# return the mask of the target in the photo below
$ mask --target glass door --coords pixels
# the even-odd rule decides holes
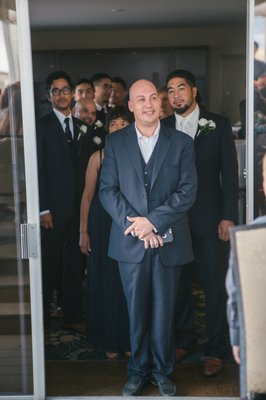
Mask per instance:
[[[33,85],[31,65],[31,52],[29,28],[28,7],[27,0],[0,0],[0,161],[0,320],[0,399],[44,399],[44,363],[41,288],[41,274],[38,205],[35,142],[35,127],[33,97]]]

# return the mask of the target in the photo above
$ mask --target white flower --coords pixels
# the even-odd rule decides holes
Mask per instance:
[[[79,128],[78,140],[79,140],[81,136],[85,135],[87,132],[87,126],[85,125],[81,125]]]
[[[199,128],[201,133],[202,132],[203,132],[207,134],[209,133],[216,128],[216,125],[214,121],[212,120],[208,120],[204,118],[201,118],[198,122]]]
[[[101,138],[99,136],[95,136],[93,139],[93,140],[96,145],[100,145],[102,142]]]
[[[98,119],[95,123],[95,129],[98,128],[102,127],[103,125],[103,123],[99,120]]]
[[[86,134],[87,132],[87,126],[83,125],[81,125],[80,128],[80,133],[82,133]]]
[[[199,119],[198,123],[200,127],[204,127],[208,122],[208,120],[204,118],[200,118],[202,119]]]

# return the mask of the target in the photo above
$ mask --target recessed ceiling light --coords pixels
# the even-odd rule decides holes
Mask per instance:
[[[115,8],[110,10],[112,11],[110,12],[116,13],[121,12],[125,12],[126,10],[127,9],[119,8]]]

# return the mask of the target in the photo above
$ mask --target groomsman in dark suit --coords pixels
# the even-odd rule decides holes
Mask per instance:
[[[49,114],[37,121],[37,143],[40,211],[42,255],[43,287],[44,320],[45,332],[45,338],[48,342],[48,332],[50,316],[49,311],[57,276],[62,265],[63,312],[64,316],[64,328],[73,330],[83,333],[85,329],[83,321],[82,293],[83,275],[81,260],[81,253],[79,249],[79,204],[77,178],[78,160],[78,139],[81,131],[87,129],[83,122],[71,116],[70,104],[73,95],[71,78],[64,71],[56,71],[47,76],[46,82],[48,93],[48,97],[53,107],[53,111]]]
[[[103,124],[100,120],[96,121],[96,105],[94,101],[86,98],[82,98],[77,100],[75,105],[72,111],[72,115],[85,123],[86,128],[84,131],[80,131],[78,146],[79,172],[78,171],[79,183],[78,182],[80,198],[83,193],[85,182],[85,175],[89,159],[92,153],[104,147],[105,139],[107,132],[104,128]]]
[[[173,129],[161,126],[159,121],[160,101],[155,85],[146,80],[139,80],[130,87],[128,108],[134,113],[135,123],[106,137],[105,155],[101,175],[100,198],[104,207],[113,219],[110,237],[109,256],[118,260],[121,279],[127,301],[130,323],[131,350],[132,354],[128,364],[128,380],[123,390],[123,396],[138,396],[148,380],[155,379],[162,396],[175,396],[176,389],[171,377],[175,362],[174,317],[176,290],[182,265],[192,260],[193,256],[187,216],[187,212],[195,200],[196,190],[196,172],[194,164],[193,140],[186,135]]]
[[[96,106],[97,111],[96,120],[100,120],[105,125],[106,115],[109,109],[110,108],[108,104],[111,93],[112,87],[112,82],[111,78],[108,74],[104,73],[96,73],[91,78],[94,86],[95,92],[94,99]]]
[[[169,74],[166,81],[170,103],[174,109],[175,114],[163,120],[164,124],[182,131],[193,138],[196,156],[196,164],[198,179],[198,189],[196,201],[189,212],[189,219],[194,251],[196,271],[205,294],[206,302],[208,340],[205,351],[205,357],[203,365],[203,375],[212,376],[219,374],[223,368],[223,359],[227,350],[224,337],[226,326],[226,309],[225,276],[228,264],[229,240],[229,230],[238,220],[238,166],[236,152],[230,122],[225,117],[205,111],[199,107],[196,100],[197,96],[197,90],[194,76],[187,70],[175,70]],[[178,362],[192,350],[191,346],[195,336],[192,330],[192,317],[190,299],[191,290],[190,271],[189,266],[183,269],[177,306],[177,325],[180,331],[183,327],[182,337],[177,334],[176,343],[176,358]],[[184,322],[180,322],[182,317]]]

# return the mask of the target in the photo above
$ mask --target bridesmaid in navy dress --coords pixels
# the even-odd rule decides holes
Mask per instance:
[[[86,172],[85,188],[83,193],[81,205],[80,228],[80,248],[82,253],[87,255],[86,321],[87,327],[87,335],[88,339],[95,347],[104,349],[106,357],[112,359],[118,358],[123,353],[130,356],[129,324],[126,303],[120,280],[117,262],[107,256],[108,249],[109,237],[111,226],[111,218],[102,207],[98,197],[99,179],[104,153],[104,148],[92,154],[89,160]],[[132,122],[132,118],[131,114],[125,106],[117,106],[109,111],[107,115],[106,126],[108,132],[111,133],[122,128]]]

